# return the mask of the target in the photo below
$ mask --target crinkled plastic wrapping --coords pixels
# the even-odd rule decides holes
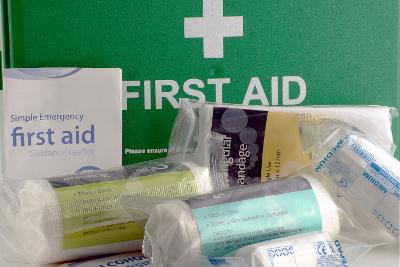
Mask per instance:
[[[237,187],[207,195],[192,198],[185,200],[174,200],[156,205],[153,209],[145,228],[145,237],[143,247],[143,254],[152,259],[153,265],[161,267],[173,267],[196,266],[202,257],[224,257],[245,246],[279,238],[318,231],[322,231],[336,234],[346,229],[345,225],[356,225],[336,204],[334,199],[319,180],[312,176],[304,173],[300,175],[267,183]]]
[[[348,200],[351,205],[369,212],[372,217],[367,220],[374,220],[394,236],[398,238],[400,234],[399,226],[400,214],[400,162],[383,148],[379,146],[371,136],[368,136],[359,130],[335,121],[325,121],[320,125],[316,138],[318,144],[315,148],[313,163],[313,171],[321,177],[324,182],[332,184],[339,193],[341,195]]]
[[[214,189],[206,168],[187,163],[174,163],[164,160],[156,160],[110,170],[98,171],[53,178],[21,181],[9,180],[3,181],[0,187],[0,237],[8,250],[0,252],[4,258],[9,260],[33,263],[48,263],[66,261],[100,255],[122,253],[141,249],[145,222],[147,218],[131,219],[121,206],[121,200],[123,196],[133,195],[138,196],[160,196],[164,197],[189,196],[212,192]]]
[[[391,130],[392,117],[397,115],[396,109],[380,106],[329,106],[287,107],[224,105],[207,104],[184,102],[179,112],[175,122],[170,140],[170,154],[185,159],[191,158],[205,166],[210,166],[210,172],[218,186],[227,188],[234,185],[239,185],[264,182],[286,177],[311,164],[312,150],[315,143],[314,128],[318,121],[324,118],[337,120],[357,128],[366,133],[390,153],[394,152],[395,147]]]

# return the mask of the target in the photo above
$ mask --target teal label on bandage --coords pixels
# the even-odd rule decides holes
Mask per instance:
[[[274,188],[273,184],[264,184],[253,186],[249,188],[241,188],[215,195],[210,195],[209,199],[198,200],[200,202],[211,204],[210,201],[218,202],[222,199],[229,200],[225,203],[217,204],[195,208],[192,211],[198,227],[201,240],[202,255],[216,257],[223,256],[228,253],[245,246],[277,238],[309,232],[322,230],[322,221],[319,206],[314,193],[308,181],[302,178],[295,178],[288,188],[283,182],[282,187],[293,189],[296,184],[301,188],[300,190],[282,193],[271,190],[263,196],[259,196],[260,188]],[[235,196],[235,192],[243,191],[255,190],[255,194],[254,198],[247,198],[238,200]],[[239,197],[244,195],[249,196],[250,194],[239,193]],[[275,182],[275,186],[281,185]],[[304,187],[305,183],[309,186]],[[193,207],[192,203],[188,203]]]

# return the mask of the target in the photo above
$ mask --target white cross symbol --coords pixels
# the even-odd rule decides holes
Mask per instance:
[[[185,38],[203,38],[203,48],[204,58],[224,58],[224,37],[243,37],[243,16],[237,16],[223,17],[223,0],[203,0],[203,17],[185,18],[184,21],[184,34]]]

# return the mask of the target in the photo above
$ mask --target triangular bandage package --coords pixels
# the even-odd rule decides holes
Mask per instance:
[[[121,162],[121,115],[121,69],[45,68],[37,69],[5,69],[4,74],[4,141],[4,177],[20,179],[45,177],[120,166]]]

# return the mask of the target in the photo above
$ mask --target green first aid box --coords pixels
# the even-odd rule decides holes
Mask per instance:
[[[118,67],[123,69],[123,164],[165,156],[170,132],[180,99],[190,98],[202,101],[273,105],[337,105],[386,105],[399,108],[399,0],[365,0],[361,1],[315,0],[296,1],[292,0],[178,0],[172,1],[146,0],[3,0],[4,54],[6,67]],[[398,143],[399,121],[394,120],[395,139]]]

